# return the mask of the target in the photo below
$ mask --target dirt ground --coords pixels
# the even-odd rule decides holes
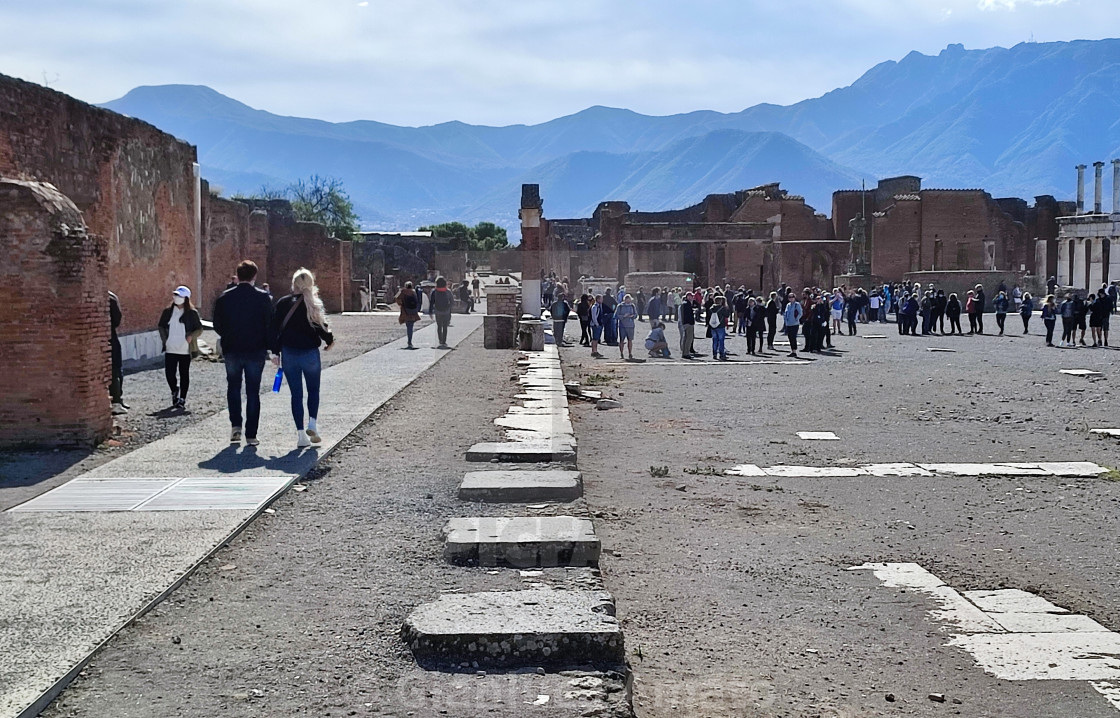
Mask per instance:
[[[565,349],[566,378],[589,378],[624,407],[604,412],[579,404],[573,413],[587,495],[604,548],[603,576],[616,598],[635,678],[634,699],[638,716],[1002,716],[1104,716],[1117,714],[1086,682],[1006,682],[986,675],[924,615],[931,606],[924,598],[881,586],[868,573],[844,570],[865,562],[917,562],[957,589],[1027,589],[1115,630],[1120,628],[1120,574],[1113,532],[1120,517],[1120,484],[1108,479],[907,478],[783,479],[723,476],[734,464],[836,466],[875,462],[1094,461],[1114,468],[1120,465],[1116,442],[1089,436],[1088,427],[1119,427],[1114,350],[1045,348],[1041,336],[901,338],[893,325],[871,325],[860,332],[886,334],[886,339],[836,337],[837,352],[804,365],[663,361],[634,364],[591,359],[586,348]],[[835,431],[841,441],[802,441],[795,431]],[[1090,368],[1103,373],[1097,380],[1059,374],[1060,368]],[[731,349],[744,359],[745,339],[731,339]],[[947,695],[946,704],[927,699],[931,692]],[[667,475],[655,477],[650,467],[667,467]]]
[[[567,588],[600,588],[597,571],[550,569],[537,576],[522,576],[519,571],[456,567],[443,561],[441,528],[455,516],[524,514],[525,506],[471,505],[457,500],[458,485],[464,472],[502,465],[466,463],[464,455],[471,444],[502,437],[491,421],[504,413],[518,389],[515,351],[484,351],[480,329],[370,418],[314,471],[305,491],[291,491],[204,566],[165,602],[114,638],[85,671],[43,715],[48,717],[281,716],[544,716],[619,715],[613,706],[624,705],[623,676],[576,671],[538,676],[537,670],[479,676],[471,665],[448,671],[421,671],[398,634],[410,610],[446,591],[515,590],[536,582]],[[588,513],[582,502],[533,510],[541,514]],[[529,705],[547,695],[547,705]]]
[[[162,359],[157,364],[125,372],[124,387],[125,402],[132,408],[128,413],[114,417],[115,429],[113,438],[95,448],[64,448],[48,451],[0,452],[0,511],[24,501],[137,447],[156,440],[225,409],[225,372],[223,363],[205,358],[192,360],[187,412],[170,409],[170,391],[165,378]],[[331,327],[337,338],[335,348],[321,353],[324,368],[351,358],[403,336],[406,332],[394,317],[384,315],[356,316],[335,315],[330,318]],[[271,373],[267,367],[261,393],[271,391]],[[216,335],[208,331],[202,337],[211,346],[215,344]]]

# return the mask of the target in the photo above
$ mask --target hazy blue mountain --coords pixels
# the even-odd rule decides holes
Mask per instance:
[[[852,85],[788,106],[761,104],[733,114],[704,111],[659,117],[599,106],[534,126],[484,127],[455,122],[416,128],[366,121],[339,123],[280,116],[251,108],[204,86],[139,87],[105,107],[146,120],[198,146],[204,173],[228,192],[257,190],[262,183],[281,184],[316,172],[343,178],[367,222],[407,229],[428,221],[493,219],[507,225],[516,224],[516,201],[520,182],[540,182],[548,216],[578,216],[604,199],[628,200],[635,209],[651,210],[688,205],[710,192],[726,192],[774,180],[827,213],[830,191],[895,174],[920,174],[928,187],[983,187],[997,196],[1073,195],[1073,165],[1120,155],[1120,40],[1100,40],[969,50],[953,44],[934,57],[915,53],[873,67]]]

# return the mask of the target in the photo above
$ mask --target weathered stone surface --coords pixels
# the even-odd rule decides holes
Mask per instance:
[[[542,666],[553,668],[588,665],[607,668],[621,664],[624,659],[623,635],[614,613],[613,599],[607,592],[535,589],[524,591],[442,595],[435,601],[419,606],[408,617],[402,627],[401,636],[422,666],[436,667],[468,663],[472,666],[509,668]]]
[[[504,502],[570,501],[580,498],[583,493],[581,472],[557,470],[553,471],[496,471],[470,472],[465,475],[459,490],[459,498],[464,501],[474,501],[498,503]]]
[[[467,452],[466,460],[471,462],[488,461],[496,459],[500,462],[523,463],[572,462],[577,457],[574,444],[557,441],[558,442],[485,442],[473,445]]]
[[[504,566],[517,568],[567,566],[598,566],[600,543],[590,520],[567,516],[543,516],[539,517],[475,517],[450,519],[444,529],[445,541],[444,556],[449,562],[462,565]]]

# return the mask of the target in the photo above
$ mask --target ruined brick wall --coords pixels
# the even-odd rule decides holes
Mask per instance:
[[[0,328],[0,359],[6,369],[0,373],[0,448],[24,445],[94,444],[107,437],[112,427],[108,395],[110,367],[108,305],[108,248],[104,239],[86,233],[79,209],[54,188],[41,183],[0,180],[0,305],[5,308]]]
[[[868,229],[872,272],[888,281],[898,281],[906,272],[921,269],[921,239],[924,208],[923,202],[915,200],[896,201],[869,218]],[[946,242],[946,252],[950,251]]]
[[[202,287],[196,290],[194,302],[204,318],[211,318],[215,301],[226,288],[238,264],[243,260],[251,260],[257,263],[260,273],[259,283],[267,281],[267,248],[268,237],[267,222],[262,223],[263,213],[256,220],[251,222],[252,208],[243,203],[211,196],[205,191],[202,197],[202,255],[203,277]]]
[[[108,241],[110,285],[120,298],[124,315],[122,333],[154,328],[171,290],[178,284],[197,285],[196,244],[194,229],[195,148],[141,121],[101,109],[43,87],[0,75],[0,176],[39,180],[53,184],[83,212],[88,231]]]
[[[327,236],[326,228],[322,224],[296,221],[288,211],[269,211],[268,280],[275,298],[289,293],[291,277],[298,268],[305,267],[314,273],[321,297],[328,312],[336,313],[349,309],[348,302],[351,293],[352,259],[351,242],[338,240]]]
[[[936,241],[942,241],[944,259],[938,269],[988,271],[985,243],[994,243],[995,263],[998,270],[1018,272],[1021,264],[1028,264],[1025,228],[1004,211],[989,194],[981,190],[924,190],[921,194],[923,207],[922,246],[922,264],[913,270],[930,271],[936,264]],[[961,260],[967,251],[967,264],[950,255],[949,244],[954,243]]]

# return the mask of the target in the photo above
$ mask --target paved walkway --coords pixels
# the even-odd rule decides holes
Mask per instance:
[[[228,445],[229,421],[225,411],[97,468],[0,516],[0,704],[0,718],[35,715],[80,669],[95,650],[121,627],[169,593],[202,561],[250,521],[384,403],[449,352],[435,349],[435,326],[430,324],[415,335],[416,351],[406,351],[403,338],[324,371],[319,427],[325,442],[317,449],[296,450],[288,392],[263,397],[259,448]],[[481,315],[455,315],[447,343],[454,347],[481,325]]]

